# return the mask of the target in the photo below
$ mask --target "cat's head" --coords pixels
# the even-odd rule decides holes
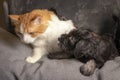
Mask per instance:
[[[51,20],[51,15],[54,15],[54,13],[50,11],[46,10],[34,10],[32,11],[24,14],[16,15],[17,14],[13,15],[14,14],[10,15],[9,16],[11,20],[15,26],[15,30],[16,34],[20,37],[20,39],[26,43],[32,43],[41,35],[45,32],[49,24],[48,23],[49,20]]]

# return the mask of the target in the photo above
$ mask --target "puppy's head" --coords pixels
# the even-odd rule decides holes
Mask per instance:
[[[64,34],[60,36],[62,37],[58,38],[59,44],[60,47],[65,51],[70,51],[74,49],[77,42],[78,40],[79,42],[79,38],[78,35],[75,34],[77,33],[76,30],[71,31],[69,34]]]
[[[64,51],[68,51],[75,50],[73,49],[77,47],[76,46],[78,43],[80,48],[81,47],[82,49],[82,46],[86,46],[87,48],[86,43],[87,43],[91,44],[96,42],[97,41],[93,39],[96,39],[95,35],[93,35],[93,32],[89,30],[85,29],[76,29],[71,31],[69,32],[71,33],[60,35],[62,36],[58,39],[59,43],[59,45]]]

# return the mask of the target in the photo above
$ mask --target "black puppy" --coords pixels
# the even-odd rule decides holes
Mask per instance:
[[[58,59],[63,58],[68,58],[73,57],[80,60],[80,61],[85,63],[84,65],[80,67],[80,72],[84,75],[88,76],[94,73],[94,70],[97,68],[101,68],[107,60],[113,59],[117,56],[119,55],[117,50],[114,44],[113,39],[109,36],[104,35],[100,35],[96,33],[93,32],[93,31],[86,29],[76,29],[72,31],[68,34],[64,34],[58,39],[59,41],[59,45],[63,50],[65,52],[62,56],[62,54],[58,54],[58,56],[56,53],[48,56],[50,57],[48,58],[54,58]]]

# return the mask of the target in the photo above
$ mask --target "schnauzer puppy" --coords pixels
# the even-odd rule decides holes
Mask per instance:
[[[72,30],[69,34],[64,34],[58,39],[59,43],[58,45],[62,48],[65,53],[62,54],[60,53],[51,54],[47,57],[57,59],[65,58],[69,58],[73,57],[81,61],[81,62],[86,63],[80,67],[80,71],[83,75],[88,76],[92,75],[94,72],[96,68],[101,68],[107,60],[109,60],[113,59],[117,56],[119,55],[117,50],[114,44],[114,42],[112,38],[112,37],[105,35],[100,35],[90,30],[86,29],[74,29],[76,30]]]

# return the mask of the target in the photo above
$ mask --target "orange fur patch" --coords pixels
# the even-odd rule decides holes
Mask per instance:
[[[34,10],[28,13],[27,13],[20,15],[10,15],[10,17],[13,21],[13,23],[14,23],[16,27],[15,28],[16,33],[17,32],[21,29],[19,27],[22,23],[23,25],[23,29],[24,33],[29,33],[27,34],[32,33],[31,36],[34,37],[35,37],[45,32],[48,26],[48,21],[52,20],[51,19],[51,15],[54,15],[54,13],[45,9],[43,10],[36,9],[38,10]],[[40,24],[39,25],[35,25],[34,22],[34,20],[38,17],[40,17]]]

